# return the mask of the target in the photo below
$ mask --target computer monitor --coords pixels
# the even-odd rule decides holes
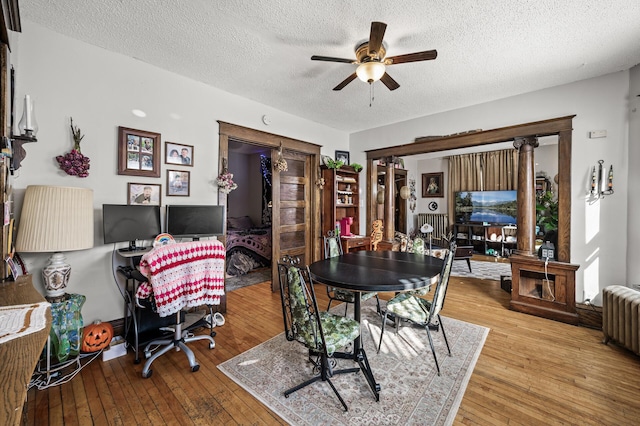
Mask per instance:
[[[104,244],[129,241],[129,247],[122,250],[131,251],[135,251],[141,249],[136,246],[136,240],[151,240],[161,233],[160,206],[103,204],[103,218]]]
[[[196,240],[202,237],[207,237],[221,235],[224,233],[225,214],[225,206],[217,205],[166,205],[166,232],[177,238],[192,238]]]

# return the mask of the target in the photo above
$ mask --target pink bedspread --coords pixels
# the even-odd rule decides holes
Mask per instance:
[[[152,292],[155,298],[158,314],[162,317],[174,314],[185,307],[220,304],[220,299],[224,292],[224,271],[225,249],[221,242],[214,240],[205,240],[171,244],[157,248],[145,254],[140,263],[141,272],[149,278],[149,282],[140,284],[136,294],[137,298],[148,298]]]

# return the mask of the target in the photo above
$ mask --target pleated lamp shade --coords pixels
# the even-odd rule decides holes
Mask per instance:
[[[27,187],[20,217],[16,246],[17,252],[53,252],[79,250],[92,248],[94,243],[93,190],[84,188],[64,187],[32,185]]]
[[[43,276],[47,298],[53,302],[64,300],[66,287],[69,280],[71,268],[67,263],[63,254],[58,252],[88,249],[93,247],[94,238],[93,203],[93,190],[84,188],[45,186],[28,186],[25,195],[17,233],[16,252],[56,252],[49,258],[49,263],[43,270]]]

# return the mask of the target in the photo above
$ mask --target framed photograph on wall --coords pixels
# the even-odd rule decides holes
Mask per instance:
[[[193,166],[194,147],[190,145],[179,144],[171,142],[165,142],[165,163],[178,165]]]
[[[336,150],[335,153],[335,161],[342,161],[344,165],[349,165],[350,163],[350,155],[348,151],[340,151]]]
[[[437,173],[422,173],[422,198],[439,197],[444,197],[444,188],[443,172]]]
[[[160,177],[160,139],[161,135],[157,133],[127,128],[123,127],[119,127],[118,156],[118,174],[125,175],[152,177]]]
[[[172,170],[167,170],[167,196],[189,196],[190,192],[190,172],[186,171]]]
[[[132,205],[161,205],[161,184],[135,183],[128,183],[127,204]]]

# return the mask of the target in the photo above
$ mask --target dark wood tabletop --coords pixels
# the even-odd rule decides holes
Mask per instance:
[[[325,284],[344,289],[361,292],[384,291],[396,292],[420,288],[437,283],[443,264],[441,259],[421,254],[389,251],[359,251],[318,261],[309,265],[309,270],[313,279]]]

